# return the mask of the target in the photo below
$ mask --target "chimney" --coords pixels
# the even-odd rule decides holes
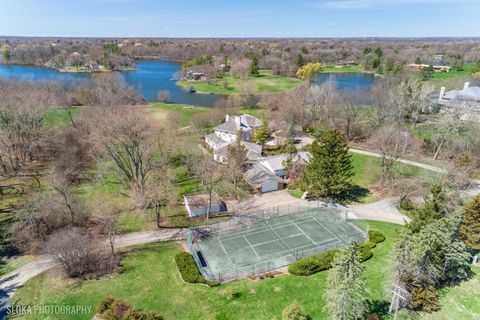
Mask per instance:
[[[241,117],[239,116],[235,116],[234,118],[235,122],[238,127],[241,127]]]
[[[230,115],[226,114],[225,119],[226,122],[228,122],[229,118],[229,116]]]
[[[445,87],[441,87],[439,98],[439,100],[442,100],[445,93],[446,88]]]
[[[470,82],[465,82],[463,89],[464,90],[468,88],[469,88]]]

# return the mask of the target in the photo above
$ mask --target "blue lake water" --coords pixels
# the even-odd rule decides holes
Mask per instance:
[[[193,93],[186,92],[180,87],[176,85],[176,81],[172,80],[175,74],[181,69],[178,63],[163,61],[138,61],[136,64],[136,70],[128,71],[119,73],[128,84],[139,90],[142,96],[149,102],[156,101],[158,91],[163,90],[168,90],[170,94],[170,102],[181,103],[200,106],[212,107],[218,99],[222,97],[221,95]],[[91,76],[89,73],[63,73],[50,68],[34,66],[10,65],[0,65],[0,78],[10,78],[34,80],[40,80],[57,81],[70,83],[75,82],[89,81]],[[373,75],[360,73],[321,73],[316,75],[312,82],[318,84],[334,80],[340,90],[350,90],[354,89],[369,90],[375,81]]]
[[[324,83],[328,81],[334,81],[338,89],[342,91],[351,90],[365,90],[369,91],[373,87],[375,80],[374,74],[362,73],[319,73],[312,79],[312,83],[319,84]]]

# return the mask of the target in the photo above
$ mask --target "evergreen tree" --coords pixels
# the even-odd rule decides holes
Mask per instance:
[[[424,203],[423,207],[417,208],[412,211],[411,214],[412,221],[406,226],[414,232],[419,232],[422,227],[446,215],[447,213],[447,208],[446,208],[448,199],[446,193],[444,189],[444,185],[440,183],[435,183],[430,186],[429,194],[428,192],[424,197]]]
[[[365,286],[363,273],[364,271],[360,261],[360,253],[357,245],[354,243],[340,250],[336,254],[332,264],[333,268],[330,273],[328,279],[328,287],[325,296],[327,303],[326,307],[330,314],[332,319],[346,320],[355,319],[363,319],[366,311],[365,292]]]
[[[476,195],[464,208],[464,216],[459,228],[459,233],[460,237],[463,241],[468,250],[475,252],[480,252],[480,195]]]
[[[255,54],[252,54],[250,70],[250,75],[253,76],[258,76],[259,74],[258,59]]]
[[[304,178],[304,183],[307,187],[309,198],[332,198],[341,199],[347,195],[348,191],[351,187],[351,179],[353,175],[353,171],[351,156],[348,152],[348,145],[345,137],[339,130],[333,129],[324,133],[319,140],[315,140],[311,147],[311,156],[308,164],[305,169]]]
[[[305,63],[305,61],[303,55],[299,53],[296,57],[296,63],[298,68],[302,67]]]

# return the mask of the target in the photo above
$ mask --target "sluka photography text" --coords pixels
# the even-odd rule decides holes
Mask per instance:
[[[82,305],[16,305],[7,307],[7,315],[23,315],[27,314],[44,315],[64,315],[87,314],[91,314],[92,310],[92,306]]]

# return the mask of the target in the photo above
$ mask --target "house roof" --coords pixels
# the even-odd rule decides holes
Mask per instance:
[[[247,151],[247,158],[250,160],[255,160],[261,157],[262,150],[261,146],[256,144],[243,141],[240,141],[241,145],[245,146],[245,147]],[[227,157],[228,155],[228,146],[234,143],[231,143],[227,145],[222,147],[215,151],[214,150],[215,155],[223,157]]]
[[[206,134],[205,138],[207,142],[210,141],[213,146],[211,147],[215,150],[218,150],[228,145],[230,143],[224,140],[219,136],[215,133],[212,133],[207,135]]]
[[[254,128],[261,126],[261,121],[255,117],[247,114],[239,116],[229,116],[227,121],[226,121],[215,128],[216,131],[222,131],[232,133],[236,133],[240,130],[244,131],[248,131]]]
[[[260,161],[265,163],[275,171],[284,169],[285,167],[284,162],[292,155],[288,154],[280,154],[278,155],[270,156],[259,159]],[[301,160],[307,162],[309,161],[310,154],[307,152],[299,152],[293,155],[293,161],[296,161]]]
[[[472,86],[461,90],[453,90],[446,92],[442,98],[448,100],[463,100],[476,101],[480,101],[480,87],[476,86]]]
[[[279,177],[268,172],[260,165],[257,163],[247,164],[247,169],[244,174],[244,178],[252,185],[257,188],[261,187],[263,183],[274,180],[281,183],[285,181]]]
[[[202,193],[198,194],[193,194],[184,196],[185,202],[192,208],[200,208],[205,207],[209,205],[209,195],[205,193]],[[212,205],[218,204],[222,204],[223,203],[223,199],[221,197],[214,193],[213,195],[212,193]]]

